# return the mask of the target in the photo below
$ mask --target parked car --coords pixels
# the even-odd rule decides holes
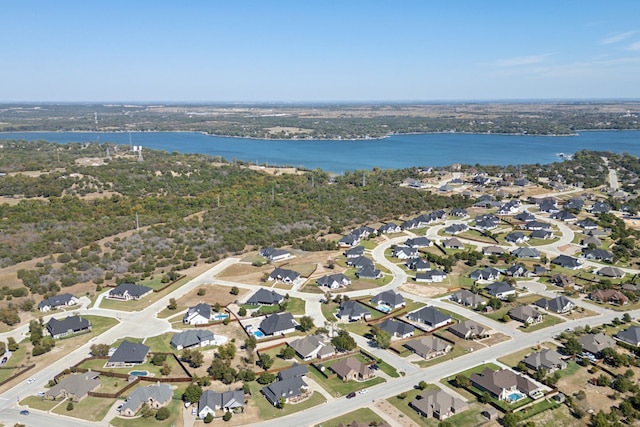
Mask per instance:
[[[356,396],[356,393],[354,392],[352,392],[346,395],[346,396],[348,399],[352,398]]]
[[[195,416],[196,414],[197,416],[197,408],[194,407],[191,412],[191,415]]]
[[[43,397],[45,396],[45,392],[43,391],[39,391],[37,394],[38,397]]]
[[[184,407],[187,408],[191,405],[191,402],[187,401],[184,403]]]
[[[360,390],[359,393],[362,394],[366,394],[368,391],[368,389],[366,388],[364,388]]]
[[[20,413],[22,415],[29,415],[29,411],[27,410],[21,410]]]

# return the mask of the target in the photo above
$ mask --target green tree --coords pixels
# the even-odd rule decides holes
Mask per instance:
[[[19,346],[19,345],[15,340],[13,337],[8,337],[7,340],[7,347],[9,351],[14,352],[18,350]]]
[[[389,332],[382,330],[379,329],[376,333],[375,337],[376,343],[380,348],[386,349],[390,347],[391,343],[391,335]]]
[[[264,369],[265,370],[266,370],[270,369],[274,362],[273,358],[268,354],[266,353],[261,353],[259,356],[258,365]]]
[[[192,350],[191,355],[189,362],[189,364],[192,368],[196,368],[201,367],[204,361],[204,356],[202,352],[198,350]]]
[[[175,298],[170,298],[168,306],[167,306],[169,310],[176,310],[177,308],[177,302]]]
[[[427,386],[427,383],[425,381],[421,381],[417,384],[417,388],[420,390],[424,390]]]
[[[252,352],[254,351],[257,345],[257,339],[254,335],[250,335],[244,342],[244,346],[247,351]]]
[[[72,411],[74,409],[74,405],[72,401],[70,401],[67,403],[66,410],[68,411]]]
[[[204,296],[206,293],[206,289],[204,288],[199,288],[197,294],[199,296]]]
[[[291,359],[295,357],[295,351],[292,347],[286,346],[282,348],[280,352],[280,356],[284,359]]]
[[[155,353],[151,359],[151,363],[155,366],[162,366],[165,362],[167,358],[167,355],[162,353]]]
[[[234,343],[230,342],[227,343],[218,347],[218,357],[224,360],[232,360],[235,356],[236,352],[236,348]]]
[[[201,387],[196,384],[192,383],[186,388],[184,394],[183,392],[182,400],[186,402],[195,403],[199,400],[203,392]]]
[[[241,317],[242,317],[246,316],[247,312],[247,309],[244,307],[240,307],[238,311],[238,315]]]
[[[271,373],[265,372],[261,373],[256,380],[259,384],[265,385],[275,381],[276,377],[276,375]]]
[[[92,355],[98,357],[103,357],[108,355],[110,348],[110,346],[106,344],[95,344],[91,345],[90,350]]]
[[[212,422],[214,419],[213,415],[209,411],[205,417],[204,419],[204,423],[208,424]]]
[[[286,399],[284,397],[280,397],[277,405],[279,409],[284,409],[284,408],[286,404]]]
[[[237,286],[233,286],[230,291],[230,294],[233,295],[238,295],[239,293],[239,288]]]
[[[505,414],[502,419],[502,423],[504,427],[516,427],[518,423],[520,420],[520,415],[517,413],[510,412]]]
[[[232,413],[228,411],[223,415],[223,420],[226,421],[227,421],[231,420],[232,416]]]
[[[583,349],[582,346],[575,337],[570,337],[567,341],[564,346],[565,353],[572,356],[575,356],[581,353],[582,353]]]
[[[171,414],[169,408],[165,407],[162,407],[157,410],[155,418],[160,421],[165,420],[169,418]]]
[[[309,331],[314,328],[314,325],[313,318],[309,316],[302,316],[302,317],[298,319],[299,326],[301,331],[305,332]]]
[[[454,380],[455,385],[460,388],[466,388],[470,387],[471,383],[468,377],[462,374],[457,374]]]
[[[166,376],[167,376],[171,373],[172,369],[170,365],[165,363],[165,365],[164,363],[160,369],[160,371],[161,375]]]
[[[331,342],[334,346],[339,352],[352,351],[358,346],[353,338],[348,332],[344,330],[340,330],[336,336],[332,338]]]

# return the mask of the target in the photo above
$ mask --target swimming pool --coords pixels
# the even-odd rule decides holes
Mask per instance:
[[[223,320],[229,317],[230,316],[226,313],[218,313],[213,316],[213,320]]]
[[[254,334],[253,335],[257,338],[261,338],[265,336],[263,332],[259,330],[255,330],[251,332]]]
[[[391,310],[392,309],[388,306],[383,304],[379,304],[376,308],[380,311],[384,312],[385,313],[389,313]]]
[[[129,372],[129,375],[134,376],[148,376],[148,371],[133,371]]]
[[[515,402],[525,397],[525,395],[521,393],[515,392],[513,393],[512,393],[508,396],[507,400],[511,403]]]

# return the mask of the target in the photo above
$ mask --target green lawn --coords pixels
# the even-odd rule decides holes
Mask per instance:
[[[544,399],[529,407],[518,412],[521,416],[521,420],[525,420],[547,410],[554,409],[558,408],[560,405],[556,402],[549,399]]]
[[[270,404],[268,400],[262,395],[260,391],[263,386],[255,382],[249,382],[252,396],[248,403],[255,405],[258,409],[260,414],[260,418],[266,421],[267,420],[287,415],[305,410],[323,403],[326,401],[325,397],[317,391],[313,392],[312,396],[301,402],[293,404],[286,404],[284,408],[282,409],[277,408]]]
[[[331,302],[327,303],[329,304],[321,304],[321,311],[324,317],[329,321],[336,321],[335,313],[336,313],[338,308],[338,304]]]
[[[306,301],[300,298],[292,297],[290,297],[290,298],[287,305],[287,311],[290,312],[295,315],[303,315],[306,313],[305,309]]]
[[[170,332],[161,335],[148,338],[145,339],[144,344],[150,347],[152,352],[157,352],[170,353],[178,351],[170,345],[170,341],[174,333]]]
[[[281,350],[287,347],[286,343],[281,345],[268,349],[269,350],[260,351],[260,354],[268,354],[273,358],[274,362],[271,369],[277,369],[290,367],[294,362],[303,363],[297,356],[292,359],[282,359],[279,355]]]
[[[162,319],[171,317],[182,311],[187,309],[189,307],[185,306],[182,306],[178,305],[176,309],[172,310],[168,308],[163,309],[163,310],[156,314],[156,317]]]
[[[340,396],[344,395],[385,382],[385,379],[380,377],[375,377],[366,381],[360,382],[352,381],[344,382],[336,377],[328,379],[313,366],[309,366],[309,375],[332,395]]]
[[[401,376],[400,375],[397,370],[397,369],[392,366],[383,360],[380,361],[376,363],[378,365],[379,369],[386,373],[388,375],[393,378],[397,378]]]
[[[343,325],[344,329],[348,331],[364,337],[365,336],[370,334],[371,328],[368,324],[361,322],[350,322]]]
[[[387,401],[397,408],[400,411],[419,425],[424,426],[435,427],[438,425],[438,421],[433,419],[429,420],[421,416],[413,409],[409,405],[416,397],[424,391],[438,389],[438,387],[432,384],[428,384],[426,389],[422,391],[414,388],[402,394],[387,399]],[[403,399],[398,396],[405,396]]]
[[[340,424],[347,425],[355,421],[369,425],[373,422],[379,424],[385,421],[379,416],[371,410],[367,408],[362,408],[355,411],[350,412],[341,416],[334,418],[316,426],[317,427],[321,427],[327,426],[332,427],[336,426]]]
[[[64,415],[91,421],[99,421],[103,419],[112,405],[116,402],[116,399],[100,398],[88,396],[79,402],[74,404],[74,409],[70,411],[66,411],[67,403],[64,402],[51,411],[57,414]]]
[[[44,411],[48,411],[61,402],[59,401],[54,401],[35,396],[30,396],[20,401],[20,405],[26,405],[30,408],[36,409]]]
[[[565,321],[558,317],[550,315],[545,315],[543,321],[539,323],[531,325],[525,328],[523,324],[520,328],[523,332],[528,332],[526,333],[532,332],[551,326],[562,323]]]

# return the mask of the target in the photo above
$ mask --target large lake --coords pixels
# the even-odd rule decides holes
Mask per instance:
[[[559,137],[484,134],[426,134],[394,135],[384,139],[351,141],[341,140],[306,141],[287,141],[218,137],[198,133],[180,132],[104,133],[76,132],[24,132],[0,133],[0,139],[45,140],[58,143],[94,141],[127,144],[140,145],[144,148],[163,150],[168,152],[199,153],[223,157],[228,160],[240,160],[262,164],[302,166],[311,169],[319,168],[330,172],[341,173],[348,170],[380,168],[387,169],[417,166],[442,166],[455,163],[493,165],[549,163],[559,160],[557,153],[570,154],[583,149],[640,155],[640,131],[596,131],[582,132],[577,136]]]

